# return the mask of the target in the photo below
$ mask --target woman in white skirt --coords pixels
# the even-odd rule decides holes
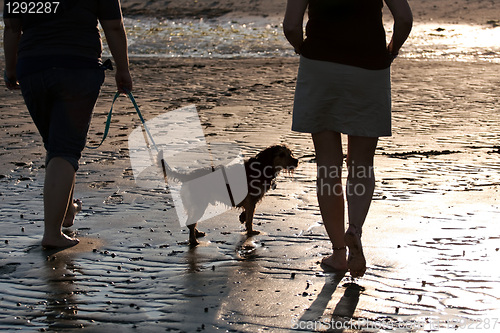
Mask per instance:
[[[362,228],[372,199],[375,183],[373,168],[373,159],[379,136],[391,136],[391,97],[390,66],[411,31],[413,18],[407,0],[288,0],[285,18],[283,23],[285,36],[301,57],[298,74],[294,104],[292,130],[312,134],[318,167],[317,182],[317,196],[324,224],[332,244],[333,254],[323,259],[322,264],[335,270],[349,270],[353,277],[364,276],[366,266],[361,241]],[[343,160],[341,133],[348,135],[347,167],[348,174],[345,192],[347,200],[349,225],[346,232],[344,224],[344,192],[341,179]],[[387,46],[381,11],[385,2],[394,18],[394,30],[391,41]],[[306,9],[309,17],[306,27],[306,39],[303,33],[303,22]],[[349,249],[349,255],[346,259],[346,245]]]

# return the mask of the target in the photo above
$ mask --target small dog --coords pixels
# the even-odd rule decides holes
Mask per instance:
[[[275,179],[281,171],[292,172],[298,165],[298,159],[294,158],[290,149],[283,145],[276,145],[268,148],[262,151],[254,157],[244,162],[247,179],[248,189],[248,193],[243,201],[235,206],[239,208],[243,208],[243,212],[240,214],[239,219],[241,223],[245,223],[247,235],[252,235],[259,234],[259,231],[253,229],[253,219],[256,205],[263,197],[268,190],[275,187]]]
[[[247,235],[249,236],[259,234],[259,231],[253,229],[253,219],[256,205],[263,197],[268,190],[275,187],[275,180],[281,171],[293,172],[298,165],[298,159],[293,157],[293,153],[285,145],[276,145],[265,149],[255,156],[244,162],[248,191],[246,197],[234,206],[243,210],[239,217],[240,223],[245,223]],[[196,192],[188,189],[181,189],[181,195],[183,202],[194,203],[185,205],[187,209],[187,224],[190,231],[189,238],[189,243],[192,248],[199,244],[197,238],[205,236],[205,233],[197,230],[197,223],[204,213],[209,203],[222,202],[223,198],[217,198],[217,193],[201,198]],[[214,169],[202,169],[194,171],[188,174],[184,174],[176,172],[164,165],[164,169],[167,177],[181,181],[183,184],[189,181],[215,171]]]

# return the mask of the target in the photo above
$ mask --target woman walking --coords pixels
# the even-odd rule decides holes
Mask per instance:
[[[333,248],[333,254],[323,259],[322,263],[335,270],[349,270],[353,277],[364,276],[366,264],[361,241],[362,230],[371,202],[375,184],[373,161],[378,138],[391,135],[391,98],[390,65],[411,32],[413,18],[407,0],[288,0],[283,26],[285,35],[300,56],[300,61],[294,102],[292,130],[312,134],[318,168],[317,179],[317,195],[322,218]],[[348,135],[347,165],[348,173],[345,193],[347,200],[348,230],[344,225],[344,192],[341,179],[343,160],[341,133]],[[394,18],[394,29],[391,40],[387,46],[381,11],[385,2]],[[306,27],[306,39],[303,33],[303,19],[307,9],[309,18]],[[349,249],[349,255],[346,259],[346,245]]]
[[[100,21],[116,64],[116,83],[119,91],[123,92],[132,90],[132,81],[129,71],[127,44],[119,0],[61,0],[57,2],[44,1],[34,3],[4,0],[4,36],[5,64],[4,80],[8,89],[16,89],[20,87],[29,112],[42,137],[47,154],[45,163],[46,171],[44,186],[44,233],[41,245],[47,248],[62,248],[77,245],[78,239],[69,237],[62,233],[62,227],[72,226],[75,215],[81,208],[81,201],[73,199],[76,173],[85,144],[92,113],[104,79],[104,71],[101,61],[102,45],[98,25]]]

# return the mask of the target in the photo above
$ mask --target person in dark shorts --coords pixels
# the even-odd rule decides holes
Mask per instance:
[[[407,0],[288,0],[283,26],[285,35],[296,51],[301,55],[294,100],[292,130],[312,134],[318,168],[317,179],[317,195],[322,218],[333,248],[333,254],[323,259],[322,264],[334,270],[349,270],[353,277],[363,276],[367,267],[361,243],[362,228],[371,202],[375,184],[373,161],[379,136],[391,136],[391,97],[390,66],[411,31],[413,18]],[[345,208],[342,178],[343,155],[341,133],[348,136],[347,168],[348,172],[345,194],[347,199],[349,228],[345,231],[344,221]],[[384,1],[394,17],[394,30],[390,42],[387,46],[382,17]],[[308,14],[305,40],[303,34],[303,20],[306,9]],[[346,259],[346,245],[349,249],[349,255]]]
[[[92,113],[104,79],[104,70],[101,59],[102,45],[98,24],[101,24],[116,65],[116,84],[119,92],[132,91],[132,81],[129,69],[127,42],[119,0],[69,0],[28,2],[19,0],[5,0],[3,11],[5,25],[4,34],[5,67],[4,78],[7,89],[20,89],[30,114],[42,138],[47,153],[45,162],[46,172],[44,186],[44,233],[41,245],[47,248],[64,248],[78,244],[78,239],[69,237],[62,232],[62,227],[72,226],[75,215],[81,208],[81,201],[73,199],[76,173],[81,153],[85,146]]]

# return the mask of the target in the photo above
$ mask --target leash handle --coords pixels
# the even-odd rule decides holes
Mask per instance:
[[[132,93],[126,90],[126,94],[132,103],[142,123],[151,142],[156,151],[159,152],[159,150],[148,128],[140,110],[134,97]],[[92,149],[96,149],[100,147],[106,139],[109,132],[111,121],[113,108],[116,101],[120,95],[120,92],[116,92],[113,99],[110,110],[108,114],[103,135],[103,137],[100,142],[97,146],[86,146],[87,148]]]

